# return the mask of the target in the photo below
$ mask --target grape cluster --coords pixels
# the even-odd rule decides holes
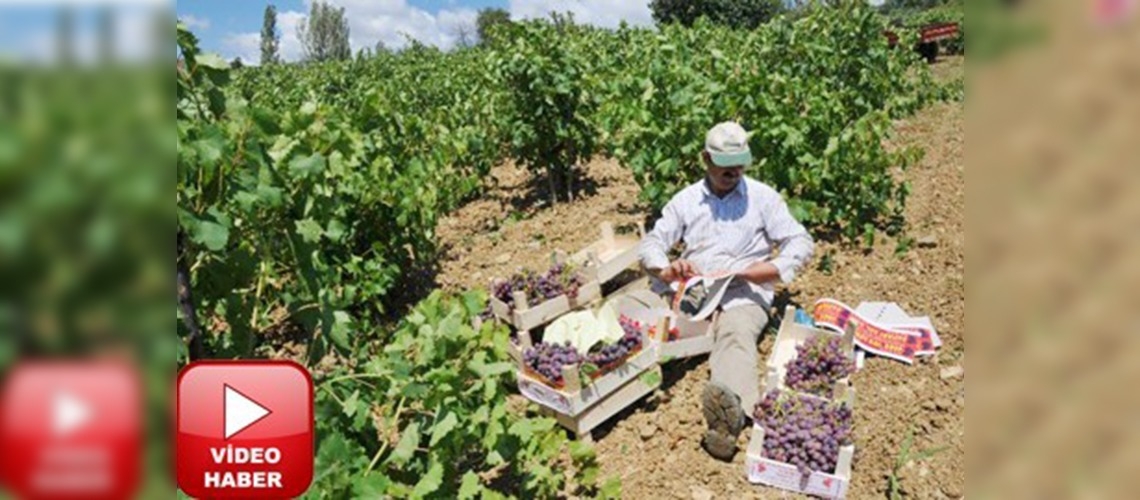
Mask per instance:
[[[842,340],[838,337],[821,335],[813,338],[797,347],[797,356],[788,364],[785,380],[788,387],[794,390],[822,396],[829,396],[836,382],[852,374],[855,370],[855,363],[845,354]]]
[[[641,347],[642,340],[639,323],[625,316],[621,316],[619,320],[624,332],[623,337],[616,342],[609,344],[600,344],[593,347],[588,355],[588,360],[604,371],[616,364]]]
[[[549,269],[544,275],[531,270],[524,269],[507,280],[496,280],[492,285],[492,294],[499,300],[513,308],[514,304],[513,292],[517,290],[524,291],[529,300],[537,299],[546,300],[565,294],[572,298],[576,297],[583,280],[572,266],[565,264],[557,264]]]
[[[756,406],[753,417],[755,422],[766,430],[762,456],[796,466],[799,472],[805,476],[812,471],[834,473],[836,466],[840,447],[851,443],[852,412],[847,405],[800,394],[772,390]]]
[[[562,369],[563,365],[576,365],[583,361],[582,357],[572,345],[568,342],[564,344],[548,343],[539,343],[524,352],[524,364],[557,386],[561,386],[563,382]]]

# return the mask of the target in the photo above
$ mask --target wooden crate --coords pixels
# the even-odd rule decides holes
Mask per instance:
[[[769,459],[762,456],[765,431],[761,426],[754,426],[745,460],[746,473],[749,483],[771,486],[803,494],[829,498],[845,498],[851,479],[851,466],[854,453],[854,445],[842,446],[840,450],[836,470],[831,474],[814,471],[805,480],[794,465]]]
[[[843,338],[844,350],[851,362],[857,361],[854,346],[854,328],[848,328],[845,334],[841,335],[832,331],[801,324],[795,322],[795,308],[790,305],[786,307],[784,316],[774,342],[773,347],[766,364],[766,369],[770,386],[786,390],[785,379],[788,364],[796,357],[796,348],[809,340],[819,336],[838,337]],[[846,377],[837,383],[837,391],[842,394],[850,383]]]
[[[593,275],[599,283],[606,283],[618,275],[623,271],[639,262],[638,249],[641,239],[644,234],[644,228],[639,225],[637,235],[616,235],[612,223],[607,221],[602,223],[599,228],[601,235],[599,239],[570,257],[570,262],[583,265],[592,271]]]
[[[601,397],[596,403],[575,415],[564,414],[543,405],[542,409],[543,413],[556,419],[560,425],[574,433],[580,439],[587,441],[592,439],[590,433],[594,428],[608,420],[622,410],[630,406],[660,386],[662,379],[662,374],[660,366],[654,366],[629,380],[609,393]]]
[[[679,332],[679,338],[672,341],[668,340],[667,332],[671,314],[668,310],[668,303],[650,290],[642,289],[632,289],[622,296],[624,300],[620,303],[618,312],[642,324],[644,332],[657,344],[661,362],[666,362],[672,359],[690,357],[711,352],[713,344],[713,326],[720,313],[715,313],[709,320],[691,321],[681,318],[673,320]],[[649,325],[654,325],[651,335]]]
[[[548,385],[540,379],[529,374],[523,362],[519,361],[516,379],[520,392],[529,399],[568,417],[579,417],[588,409],[600,403],[610,395],[644,373],[657,368],[658,357],[656,345],[643,335],[643,348],[620,366],[586,384],[580,379],[577,366],[569,366],[563,367],[564,388],[556,388]],[[614,404],[620,404],[624,399]],[[628,400],[629,405],[634,401]]]
[[[750,483],[771,486],[803,494],[829,498],[845,498],[850,484],[852,461],[855,449],[854,444],[840,447],[836,470],[831,473],[813,471],[805,480],[794,465],[770,459],[762,456],[765,431],[760,425],[753,425],[745,459],[745,469],[747,478]],[[854,409],[855,393],[853,388],[848,387],[840,399]],[[766,387],[761,387],[761,394],[766,393]]]
[[[490,299],[492,310],[495,315],[512,326],[519,331],[527,331],[550,322],[566,313],[583,307],[592,303],[601,297],[601,290],[599,282],[590,280],[580,286],[576,297],[572,299],[564,294],[532,306],[523,291],[515,291],[514,297],[515,305],[514,309],[492,295]]]

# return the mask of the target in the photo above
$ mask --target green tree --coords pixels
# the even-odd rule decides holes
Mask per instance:
[[[346,60],[352,56],[349,41],[349,29],[344,7],[337,8],[321,1],[317,1],[312,4],[309,15],[298,27],[297,33],[302,45],[304,61],[313,61]]]
[[[276,22],[277,15],[275,6],[271,4],[266,6],[264,13],[260,44],[261,54],[261,65],[277,64],[280,60],[279,55],[279,45],[280,35],[277,29]]]
[[[782,0],[651,0],[650,5],[654,19],[660,24],[680,23],[685,26],[690,26],[701,16],[708,17],[712,22],[734,28],[753,29],[767,22],[785,10]]]
[[[498,8],[484,8],[478,12],[476,20],[476,30],[480,45],[487,45],[491,43],[493,26],[504,25],[511,23],[509,12],[504,9]]]

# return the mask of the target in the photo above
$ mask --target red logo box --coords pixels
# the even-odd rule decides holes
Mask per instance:
[[[135,494],[140,477],[142,437],[141,388],[137,374],[129,365],[113,362],[61,362],[26,362],[13,368],[0,394],[0,478],[17,497],[28,499],[113,499],[130,498]]]
[[[198,498],[283,498],[300,496],[308,489],[313,477],[314,443],[313,388],[311,376],[303,367],[288,361],[243,361],[239,362],[202,362],[191,364],[180,373],[177,386],[176,444],[178,486],[187,495]]]

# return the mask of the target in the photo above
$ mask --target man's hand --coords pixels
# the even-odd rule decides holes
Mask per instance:
[[[660,271],[659,278],[667,283],[680,280],[686,280],[693,276],[699,275],[699,271],[695,265],[688,261],[683,259],[679,259],[674,261],[667,267]]]

